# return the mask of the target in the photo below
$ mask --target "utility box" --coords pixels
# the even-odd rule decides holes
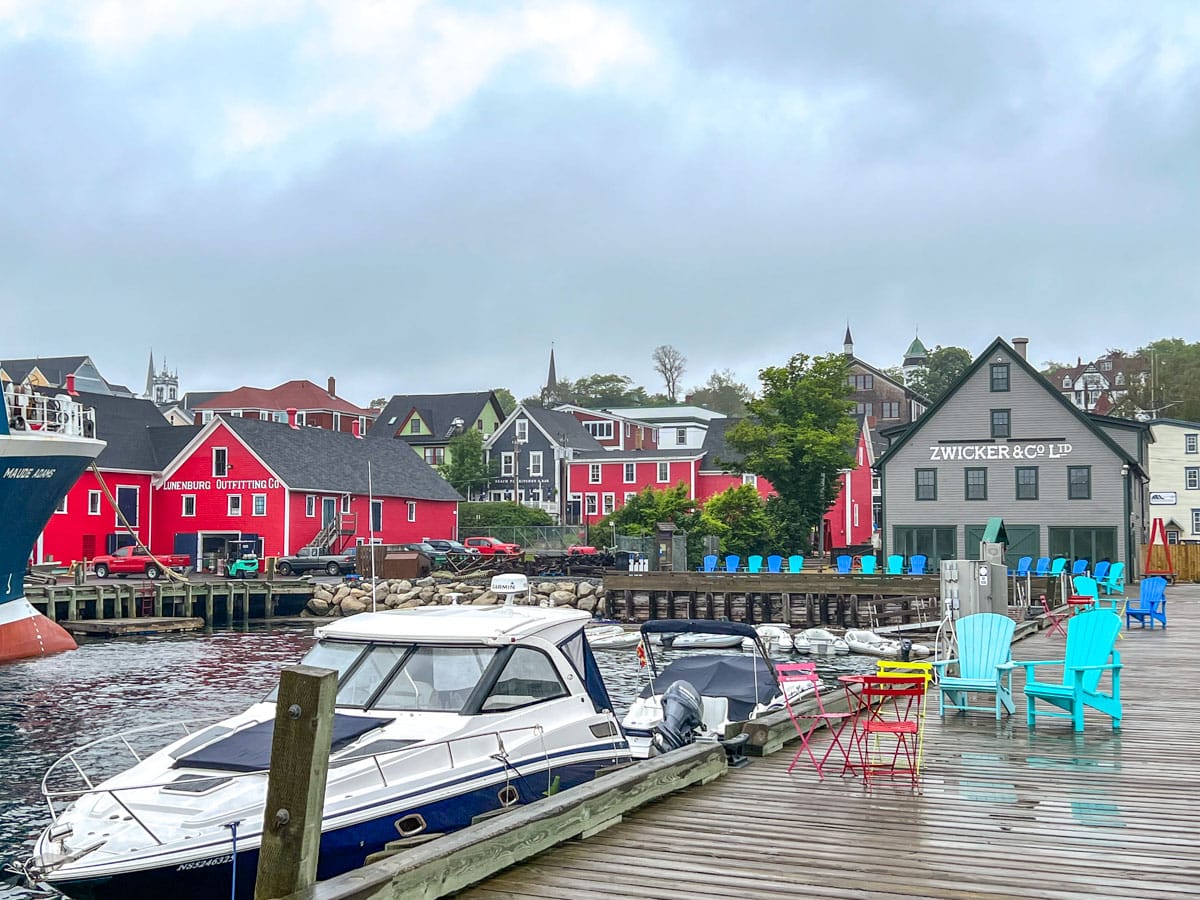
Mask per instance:
[[[403,551],[387,552],[384,558],[381,575],[385,578],[394,579],[409,579],[427,576],[431,570],[431,565],[427,556],[421,552]]]
[[[1008,615],[1007,567],[983,560],[942,560],[940,568],[943,609],[949,607],[958,618],[978,613],[987,612]]]

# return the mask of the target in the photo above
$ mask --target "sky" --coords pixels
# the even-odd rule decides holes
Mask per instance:
[[[179,371],[183,391],[334,377],[347,399],[505,387],[524,397],[542,385],[552,344],[560,377],[616,372],[661,391],[650,353],[668,343],[688,357],[685,388],[726,367],[753,386],[760,367],[840,349],[849,323],[858,356],[880,367],[898,364],[911,338],[980,352],[995,336],[1029,336],[1031,361],[1072,361],[1171,335],[1195,342],[1200,291],[1200,6],[1189,2],[693,2],[269,0],[0,0],[0,357],[90,354],[108,380],[143,386],[149,351]]]

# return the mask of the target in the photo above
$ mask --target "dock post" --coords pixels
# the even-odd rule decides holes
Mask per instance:
[[[155,590],[153,612],[154,616],[161,618],[163,615],[163,604],[164,594],[166,590],[166,585],[156,585]]]
[[[335,670],[298,665],[283,670],[276,709],[269,776],[254,896],[256,900],[284,897],[305,889],[315,883],[318,859],[337,681]]]
[[[214,600],[214,586],[210,583],[207,587],[205,602],[205,617],[206,627],[213,628]]]
[[[227,628],[233,624],[235,601],[233,586],[231,584],[229,593],[226,596],[224,607],[225,607],[226,623]]]

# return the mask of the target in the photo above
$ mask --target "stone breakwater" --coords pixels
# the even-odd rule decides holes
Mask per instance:
[[[380,579],[374,586],[375,609],[402,609],[428,605],[488,605],[505,602],[503,598],[490,591],[485,582],[454,580],[455,576],[441,572],[419,579]],[[516,595],[513,602],[524,605],[567,606],[603,616],[608,612],[603,586],[588,580],[568,581],[546,580],[530,583],[530,592]],[[372,583],[365,580],[356,585],[317,585],[301,616],[317,617],[346,616],[372,610]]]

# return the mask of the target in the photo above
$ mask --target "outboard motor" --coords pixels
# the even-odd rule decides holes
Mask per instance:
[[[689,745],[693,742],[693,732],[702,725],[703,700],[696,688],[687,681],[676,681],[664,691],[661,702],[663,718],[661,723],[652,729],[651,741],[656,751],[661,754]]]
[[[899,659],[904,662],[910,662],[913,644],[913,640],[906,638],[902,638],[900,641],[900,650]]]

